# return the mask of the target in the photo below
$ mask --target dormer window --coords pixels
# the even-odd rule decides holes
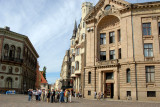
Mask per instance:
[[[106,10],[110,10],[111,6],[112,5],[108,5],[103,9]]]

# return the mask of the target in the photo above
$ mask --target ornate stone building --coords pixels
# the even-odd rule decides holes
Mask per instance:
[[[94,98],[94,92],[103,92],[105,98],[109,98],[125,100],[129,97],[133,100],[160,100],[160,2],[153,2],[132,4],[127,2],[123,0],[99,0],[99,1],[84,19],[86,23],[87,28],[86,39],[86,57],[85,78],[84,97],[89,98]]]
[[[74,84],[73,88],[76,93],[79,92],[83,95],[84,83],[84,74],[85,58],[86,53],[85,55],[85,48],[86,50],[85,46],[86,40],[85,42],[86,29],[86,25],[84,21],[84,18],[92,8],[93,6],[93,4],[88,2],[84,2],[81,9],[82,15],[80,23],[77,29],[77,25],[76,21],[75,24],[72,37],[71,40],[70,49],[71,65],[71,71],[72,75],[71,76],[73,79],[73,84]]]
[[[0,88],[1,92],[8,90],[16,90],[16,92],[20,93],[20,92],[24,93],[25,91],[26,93],[29,88],[35,88],[36,75],[37,59],[39,56],[32,44],[27,36],[23,35],[10,31],[10,28],[8,27],[4,28],[0,28]]]
[[[70,50],[67,50],[62,63],[60,76],[60,80],[62,84],[62,89],[73,88],[72,84],[73,85],[72,83],[74,82],[72,82],[71,73],[71,67],[70,54]]]

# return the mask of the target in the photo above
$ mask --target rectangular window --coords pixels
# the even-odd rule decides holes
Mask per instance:
[[[153,57],[153,47],[151,43],[147,43],[149,44],[144,44],[144,56],[147,57]]]
[[[126,79],[127,77],[127,83],[130,83],[131,82],[130,77],[130,69],[127,69],[126,75],[127,75]]]
[[[73,75],[74,71],[74,66],[72,66],[71,68],[71,72]]]
[[[109,39],[110,43],[114,43],[115,41],[115,32],[110,32],[109,35]]]
[[[121,58],[121,48],[119,48],[118,52],[118,56],[120,60]]]
[[[110,50],[110,60],[116,59],[115,58],[115,50]]]
[[[130,96],[131,96],[131,91],[127,91],[127,97]]]
[[[156,91],[147,91],[147,97],[156,97]]]
[[[88,84],[91,84],[91,72],[89,72],[88,75]]]
[[[107,80],[113,79],[113,72],[109,73],[106,73],[106,80]]]
[[[85,26],[85,22],[83,22],[83,29]]]
[[[100,54],[100,60],[102,61],[106,60],[106,52],[105,51],[101,51]]]
[[[151,35],[151,23],[143,23],[143,36],[147,36]]]
[[[122,41],[121,40],[121,30],[119,28],[118,33],[118,42]]]
[[[91,91],[88,91],[88,95],[91,95]]]
[[[160,21],[158,24],[159,32],[159,36],[160,34]]]
[[[77,48],[76,51],[76,55],[79,55],[79,48]]]
[[[106,44],[106,34],[105,33],[101,33],[100,36],[100,45]]]
[[[146,68],[146,81],[147,83],[151,83],[155,82],[155,75],[154,66],[146,66],[145,70]]]

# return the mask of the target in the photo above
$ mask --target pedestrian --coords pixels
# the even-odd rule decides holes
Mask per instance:
[[[41,94],[42,92],[40,88],[38,91],[38,99],[40,102],[41,98]]]
[[[45,94],[44,101],[48,101],[47,100],[48,89],[45,89]]]
[[[60,94],[58,90],[57,93],[57,98],[58,102],[60,102],[59,98],[60,100]]]
[[[41,97],[42,101],[45,101],[45,90],[42,90]]]
[[[36,89],[35,94],[35,98],[37,102],[38,100],[38,89]]]
[[[47,96],[47,103],[51,102],[50,101],[50,91],[48,89]]]
[[[61,90],[60,95],[60,101],[61,103],[64,102],[64,94],[63,90]]]
[[[104,99],[103,95],[104,96],[103,92],[102,91],[101,94],[101,99]]]
[[[70,91],[69,97],[70,95],[69,99],[70,97],[70,102],[71,104],[71,100],[72,92]]]
[[[101,92],[99,92],[98,95],[97,100],[100,100],[101,96]]]
[[[96,90],[94,94],[94,99],[96,99],[97,94]]]
[[[30,89],[28,90],[28,94],[29,98],[28,96],[28,101],[31,101],[32,94],[32,90]]]
[[[65,96],[65,101],[67,104],[68,100],[68,91],[66,89]]]
[[[55,93],[54,89],[52,89],[51,96],[51,103],[55,102]]]

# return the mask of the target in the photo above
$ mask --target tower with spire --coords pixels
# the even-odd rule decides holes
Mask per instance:
[[[75,19],[75,25],[74,26],[72,38],[75,38],[76,37],[77,29],[77,23]]]

